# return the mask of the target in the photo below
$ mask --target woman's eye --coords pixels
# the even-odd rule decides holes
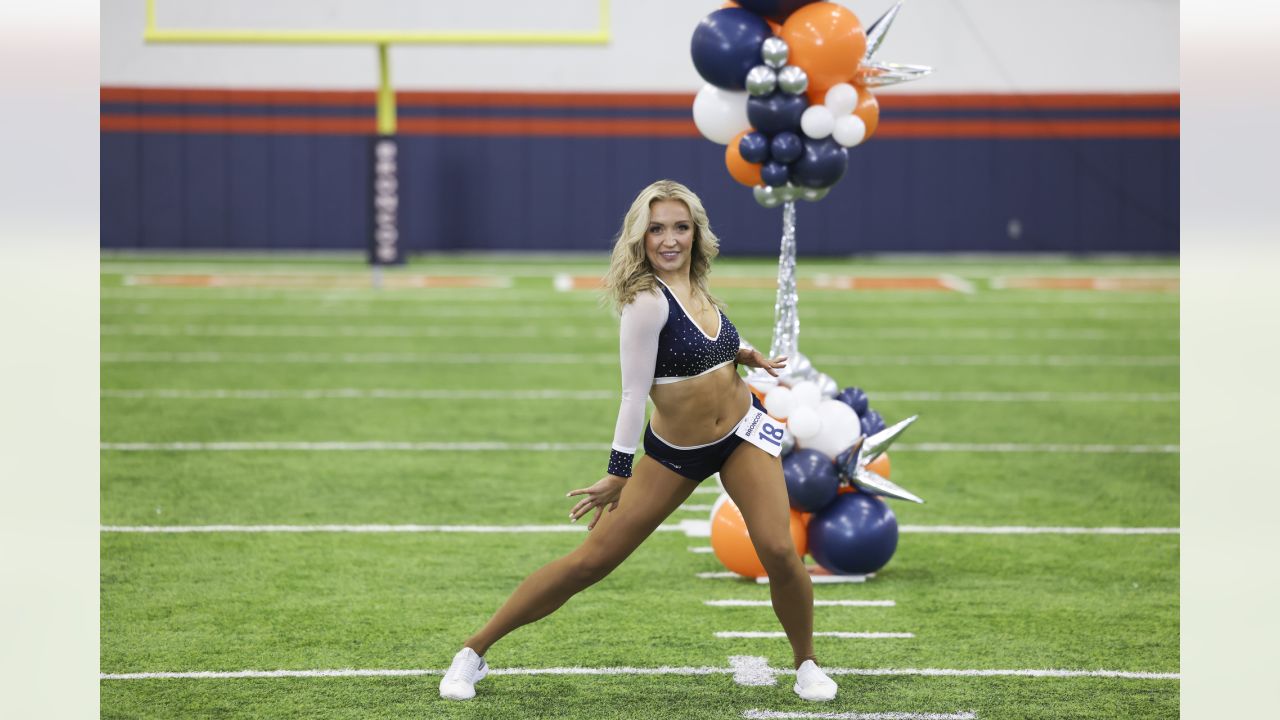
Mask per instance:
[[[655,234],[659,233],[661,231],[661,227],[657,226],[654,226],[649,229],[650,233]]]

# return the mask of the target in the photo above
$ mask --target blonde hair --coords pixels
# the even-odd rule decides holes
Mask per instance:
[[[707,214],[699,198],[685,186],[672,180],[659,180],[641,191],[626,214],[612,252],[609,269],[603,280],[604,292],[601,303],[610,303],[618,312],[633,300],[638,293],[655,290],[657,285],[652,266],[647,255],[645,242],[653,203],[666,200],[680,201],[687,207],[694,223],[694,234],[691,250],[690,281],[692,285],[716,307],[723,309],[721,302],[709,293],[707,282],[711,262],[719,253],[719,240],[711,230]]]

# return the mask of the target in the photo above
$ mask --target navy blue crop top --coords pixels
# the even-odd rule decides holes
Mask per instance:
[[[640,292],[633,301],[623,308],[620,331],[620,354],[622,377],[622,399],[617,420],[608,470],[610,474],[626,477],[630,476],[637,440],[644,421],[645,401],[652,385],[678,382],[703,375],[734,362],[740,349],[749,345],[745,343],[732,323],[723,312],[717,311],[720,326],[714,335],[709,335],[691,318],[666,283],[657,276],[659,292]]]

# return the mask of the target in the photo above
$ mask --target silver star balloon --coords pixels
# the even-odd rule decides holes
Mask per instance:
[[[918,419],[918,415],[913,416],[869,437],[863,436],[837,458],[837,470],[841,480],[847,482],[860,490],[869,494],[905,500],[923,504],[924,500],[871,470],[867,469],[868,464],[884,454],[893,441]]]
[[[930,66],[900,64],[877,61],[863,62],[857,73],[857,82],[867,87],[881,87],[916,80],[926,76],[933,72]]]
[[[868,87],[880,87],[918,79],[933,72],[931,67],[918,65],[906,65],[873,61],[873,57],[879,49],[902,6],[902,1],[896,3],[866,29],[866,49],[861,65],[858,70],[856,82]]]
[[[899,1],[866,29],[866,50],[863,61],[870,61],[880,46],[884,38],[887,34],[903,3]]]

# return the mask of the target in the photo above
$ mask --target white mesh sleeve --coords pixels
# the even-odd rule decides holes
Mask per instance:
[[[622,389],[621,400],[612,444],[613,454],[609,471],[625,469],[625,473],[612,473],[626,476],[630,476],[630,459],[624,460],[617,455],[634,455],[644,420],[646,401],[655,375],[659,335],[668,318],[669,309],[666,297],[657,292],[643,292],[622,309],[620,325],[620,358]]]

